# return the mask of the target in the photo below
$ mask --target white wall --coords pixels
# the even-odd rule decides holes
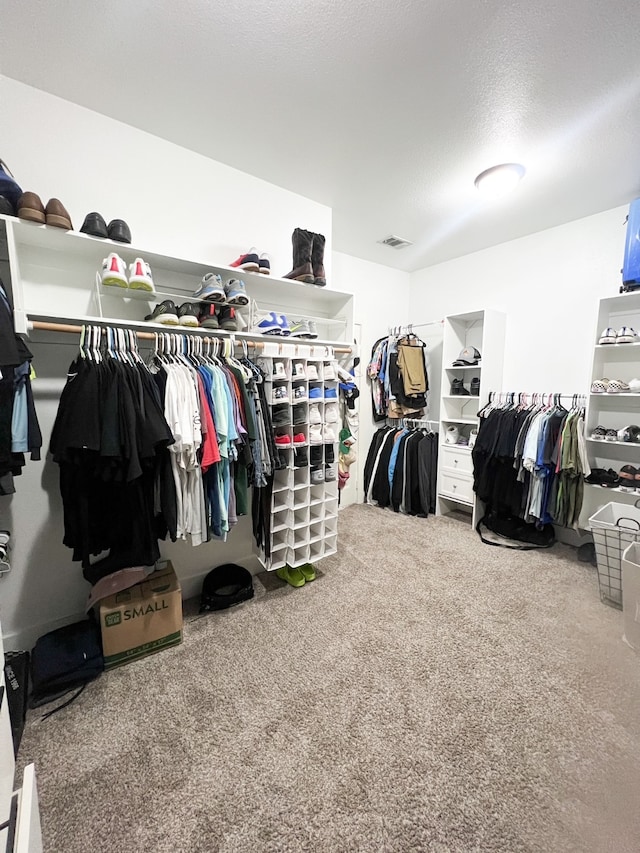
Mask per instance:
[[[571,393],[588,391],[599,298],[617,293],[620,285],[625,233],[624,221],[628,209],[624,207],[611,210],[503,244],[413,273],[411,277],[411,315],[436,317],[483,308],[494,308],[506,312],[507,320],[503,390],[548,391]]]
[[[330,287],[336,281],[331,272],[331,209],[153,136],[7,78],[0,78],[1,121],[0,150],[23,189],[37,192],[45,203],[51,195],[62,199],[78,229],[86,213],[97,209],[107,218],[124,218],[130,225],[135,243],[159,252],[206,262],[228,263],[253,244],[272,255],[272,272],[282,275],[291,268],[291,232],[298,225],[327,236],[326,265]],[[16,481],[17,495],[0,498],[0,526],[13,532],[12,572],[0,581],[0,612],[8,647],[29,647],[42,632],[80,616],[89,588],[64,545],[57,468],[46,456],[40,463],[29,462],[24,475]],[[251,565],[252,538],[250,521],[243,519],[226,544],[212,543],[194,549],[189,543],[162,544],[163,554],[172,558],[188,596],[198,592],[202,575],[219,562],[236,561]],[[63,344],[34,345],[36,372],[50,380],[63,380],[77,345],[71,339]],[[46,449],[57,406],[57,394],[39,392],[37,381],[33,386]],[[220,132],[232,132],[221,124]]]

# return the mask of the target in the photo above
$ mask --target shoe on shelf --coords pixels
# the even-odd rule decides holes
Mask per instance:
[[[585,482],[596,485],[608,488],[614,488],[618,486],[620,481],[618,474],[612,469],[593,468],[590,475],[585,478]]]
[[[230,279],[224,284],[224,289],[227,303],[230,305],[238,305],[243,306],[249,304],[249,299],[246,293],[246,289],[244,281],[240,279]]]
[[[314,566],[310,563],[306,563],[298,568],[303,575],[306,582],[310,582],[316,579],[316,574]]]
[[[296,469],[308,467],[309,463],[307,448],[303,446],[301,447],[296,447],[294,450],[294,462],[293,464]]]
[[[322,424],[309,424],[309,443],[312,445],[319,445],[323,444]]]
[[[323,365],[323,380],[328,381],[334,381],[337,377],[335,367],[332,362],[325,362]]]
[[[600,380],[593,380],[591,387],[591,393],[593,394],[606,393],[610,380],[606,379]]]
[[[631,393],[640,393],[640,379],[635,378],[630,380],[629,385],[629,389]]]
[[[129,227],[125,221],[120,219],[114,219],[107,225],[108,237],[112,240],[118,242],[129,244],[131,243],[131,233]]]
[[[310,447],[310,463],[312,467],[318,466],[322,466],[324,457],[323,452],[323,447],[320,445],[316,445]]]
[[[304,433],[300,432],[293,435],[293,442],[294,446],[298,446],[305,445],[307,440]]]
[[[10,199],[3,195],[0,195],[0,214],[5,215],[11,216],[15,216],[16,214],[15,208],[13,204]]]
[[[308,321],[304,319],[295,319],[291,318],[290,327],[291,336],[296,338],[307,339],[310,337],[310,333]]]
[[[314,285],[323,287],[326,286],[326,276],[323,263],[324,259],[325,239],[324,235],[313,233],[313,238],[311,258],[314,281]]]
[[[607,429],[605,433],[605,441],[609,441],[613,442],[618,440],[618,431],[613,429]]]
[[[136,290],[141,290],[154,293],[155,291],[151,269],[148,263],[140,258],[136,258],[134,262],[129,265],[129,288]]]
[[[17,213],[18,217],[24,220],[35,222],[39,224],[45,224],[46,219],[45,208],[39,196],[35,193],[29,191],[23,193],[19,198],[17,204]]]
[[[615,343],[620,344],[625,344],[634,343],[638,342],[638,336],[634,329],[630,327],[624,326],[618,330]]]
[[[306,402],[308,399],[306,386],[303,384],[298,384],[293,386],[293,396],[295,402]]]
[[[633,443],[640,443],[640,427],[636,425],[630,425],[624,428],[623,428],[617,432],[617,440],[622,442]]]
[[[624,465],[619,472],[619,478],[620,482],[619,487],[621,491],[630,492],[636,492],[636,478],[640,472],[634,466],[628,465]]]
[[[323,390],[321,386],[311,386],[309,390],[308,396],[309,400],[323,400]]]
[[[323,442],[326,444],[332,444],[337,442],[338,438],[335,430],[333,426],[325,423],[323,431]]]
[[[219,323],[216,311],[216,306],[210,302],[201,302],[199,305],[198,317],[200,326],[206,328],[219,329]]]
[[[331,482],[337,480],[337,467],[333,464],[326,464],[325,467],[325,482]]]
[[[325,463],[332,465],[335,461],[335,453],[333,444],[325,444],[324,449],[324,459]]]
[[[293,568],[287,565],[287,566],[276,570],[276,576],[290,585],[295,588],[299,588],[305,585],[305,577],[299,568]]]
[[[338,412],[337,403],[327,403],[325,406],[324,417],[325,423],[332,424],[337,423],[338,419]]]
[[[266,253],[261,253],[258,260],[259,268],[259,272],[266,275],[270,275],[270,256]]]
[[[175,303],[171,300],[164,300],[156,305],[152,313],[145,317],[146,321],[168,325],[176,326],[180,323]]]
[[[281,335],[281,324],[279,320],[279,315],[272,311],[264,315],[253,328],[253,331],[263,334],[270,335]]]
[[[281,314],[277,316],[280,329],[280,334],[283,336],[290,336],[291,334],[290,328],[287,317]]]
[[[465,388],[463,383],[463,379],[454,379],[451,384],[451,396],[469,396],[470,392]]]
[[[609,344],[616,344],[617,335],[616,331],[610,327],[606,327],[601,334],[598,340],[598,345]]]
[[[321,484],[325,482],[325,473],[323,465],[320,465],[315,467],[311,467],[310,475],[311,485],[317,485]]]
[[[318,381],[319,379],[318,370],[316,364],[312,363],[308,363],[306,369],[307,379],[311,381]]]
[[[286,426],[291,424],[291,410],[289,404],[279,404],[272,407],[272,422],[273,426]]]
[[[309,424],[322,424],[322,418],[318,404],[310,404],[309,409]]]
[[[79,232],[98,238],[107,239],[108,235],[107,224],[103,217],[98,212],[92,212],[87,214],[81,227]]]
[[[305,403],[295,404],[292,407],[292,420],[294,425],[296,425],[307,422],[307,407]]]
[[[219,307],[219,312],[218,316],[220,328],[227,331],[238,331],[238,322],[235,309],[232,305],[224,305]]]
[[[318,339],[318,334],[316,324],[314,320],[309,319],[307,321],[309,329],[309,339]]]
[[[293,264],[293,269],[282,277],[309,284],[314,284],[314,277],[312,263],[312,255],[313,233],[300,228],[295,228],[292,234]]]
[[[259,259],[256,248],[252,247],[247,253],[242,254],[234,261],[229,266],[246,271],[259,272]]]
[[[472,378],[470,385],[470,396],[479,396],[480,392],[480,379],[476,377],[477,378]]]
[[[289,468],[288,459],[288,455],[279,449],[277,452],[277,459],[275,465],[275,470],[283,470]]]
[[[178,311],[179,325],[187,327],[198,327],[199,325],[198,307],[196,303],[188,302],[179,305]]]
[[[274,385],[272,392],[272,405],[276,405],[280,403],[290,403],[286,385]]]
[[[293,361],[293,367],[292,374],[294,379],[304,379],[306,378],[304,362],[302,361]]]
[[[325,387],[324,391],[324,395],[325,399],[329,399],[333,400],[337,399],[337,389],[329,387]]]
[[[609,381],[607,388],[607,394],[624,393],[629,393],[630,389],[629,385],[625,381],[614,379]]]
[[[606,433],[606,429],[599,425],[592,431],[591,437],[592,439],[601,441],[605,440]]]
[[[205,301],[209,301],[215,303],[224,303],[226,296],[220,275],[210,272],[203,277],[199,287],[193,294],[195,298]]]
[[[45,210],[46,223],[48,226],[57,227],[68,231],[73,229],[73,227],[69,213],[61,202],[57,198],[52,198],[47,203]]]
[[[285,433],[286,434],[280,434],[275,436],[275,443],[277,447],[282,448],[290,448],[292,445],[291,438],[289,434]]]
[[[272,374],[273,378],[278,379],[286,379],[286,372],[284,364],[282,361],[276,361],[273,365],[273,370]]]
[[[126,272],[126,265],[122,258],[116,253],[111,253],[102,261],[101,281],[104,286],[114,286],[122,288],[129,288]]]

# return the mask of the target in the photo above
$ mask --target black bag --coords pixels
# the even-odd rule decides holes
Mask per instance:
[[[80,695],[86,684],[99,676],[105,668],[99,627],[94,619],[87,619],[50,632],[39,638],[32,652],[31,666],[32,693],[28,707],[34,708],[60,698],[70,691],[79,688],[78,692],[67,702],[55,709],[60,710]]]
[[[515,516],[501,514],[495,511],[490,511],[478,521],[476,528],[481,540],[485,544],[517,550],[532,550],[552,547],[555,543],[555,532],[552,524],[544,524],[540,528],[535,525]],[[511,540],[511,544],[489,540],[482,535],[481,526],[498,536],[507,540]]]
[[[29,662],[30,657],[28,651],[7,651],[4,656],[5,661],[4,665],[5,683],[14,749],[14,754],[17,755],[25,724],[28,698]]]
[[[4,162],[0,158],[0,194],[9,200],[17,212],[17,204],[19,199],[22,194],[22,190]]]

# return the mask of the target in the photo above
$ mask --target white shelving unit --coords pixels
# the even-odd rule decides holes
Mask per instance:
[[[288,465],[275,473],[271,508],[271,555],[269,559],[263,554],[258,555],[267,570],[276,570],[287,565],[294,567],[309,563],[315,563],[337,551],[338,485],[337,476],[339,416],[337,379],[323,379],[325,368],[332,369],[335,378],[335,360],[320,360],[315,357],[303,359],[292,354],[292,357],[264,356],[257,361],[268,376],[266,387],[267,397],[273,399],[273,389],[279,387],[285,389],[286,401],[273,401],[272,407],[288,407],[288,423],[274,426],[276,436],[288,436],[289,446],[279,447]],[[311,435],[312,426],[309,415],[311,406],[317,406],[322,420],[321,430],[322,442],[315,442]],[[314,484],[311,474],[313,460],[312,455],[317,454],[316,466],[320,465],[324,473],[331,470],[333,479]],[[301,467],[295,465],[296,449],[306,448],[307,464]],[[294,407],[305,412],[305,419],[294,422]],[[273,369],[278,362],[285,369],[279,377]],[[294,443],[295,434],[304,435],[304,443]],[[317,378],[309,378],[309,365],[314,367]],[[322,396],[310,396],[313,389]],[[335,420],[329,417],[330,409],[334,414]]]
[[[445,444],[447,429],[451,426],[458,427],[460,434],[467,436],[478,423],[477,413],[488,400],[489,390],[500,390],[502,383],[506,318],[503,313],[490,309],[447,316],[444,320],[440,409],[440,440],[437,491],[437,514],[446,514],[456,510],[471,513],[474,526],[481,508],[473,490],[473,463],[470,449],[466,446]],[[474,347],[481,353],[481,364],[474,366],[453,366],[464,347]],[[480,379],[478,395],[452,395],[451,390],[453,379],[462,380],[465,390],[470,392],[472,379]]]
[[[617,430],[633,424],[640,426],[640,393],[606,394],[589,394],[587,406],[585,431],[590,465],[594,468],[611,468],[618,472],[625,463],[640,468],[640,444],[617,441],[592,440],[591,436],[597,426]],[[605,328],[611,327],[617,330],[624,326],[630,326],[636,330],[640,330],[640,292],[633,292],[600,299],[595,330],[591,377],[592,382],[603,378],[623,380],[628,383],[631,379],[640,378],[640,343],[598,345],[599,336]],[[590,516],[606,503],[612,500],[632,505],[640,496],[640,492],[627,492],[586,483],[580,520],[580,526],[588,529]]]
[[[354,298],[353,294],[251,272],[244,272],[227,266],[172,257],[137,247],[24,221],[14,217],[0,216],[0,224],[6,226],[7,248],[11,270],[16,330],[20,333],[29,333],[29,321],[88,322],[99,319],[104,323],[161,330],[167,327],[144,321],[144,316],[152,312],[155,301],[169,298],[175,301],[196,301],[193,295],[206,272],[218,273],[225,282],[230,278],[243,278],[248,296],[256,302],[259,311],[276,311],[289,317],[313,319],[318,327],[317,343],[330,345],[353,341]],[[140,256],[151,265],[157,296],[115,287],[95,287],[96,272],[102,268],[102,260],[110,252],[117,252],[128,265]],[[235,336],[256,340],[270,337],[246,331]],[[225,335],[229,332],[208,329],[201,332]],[[249,310],[240,308],[245,320],[249,322]]]

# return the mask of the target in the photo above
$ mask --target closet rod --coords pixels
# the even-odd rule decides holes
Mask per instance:
[[[78,325],[43,321],[30,321],[30,329],[76,334],[82,333],[82,326]],[[139,339],[154,340],[157,334],[169,333],[176,334],[185,334],[192,330],[185,327],[172,326],[165,329],[152,332],[139,331],[133,330]],[[278,343],[289,342],[307,346],[314,346],[313,340],[295,339],[291,342],[289,338],[281,340],[274,336],[273,342]],[[246,340],[247,346],[262,350],[267,342]],[[352,347],[331,346],[335,353],[352,353]],[[98,319],[84,325],[100,325],[109,326],[108,322]],[[210,337],[218,341],[221,337],[209,333],[200,337]],[[241,343],[236,337],[236,344]]]

